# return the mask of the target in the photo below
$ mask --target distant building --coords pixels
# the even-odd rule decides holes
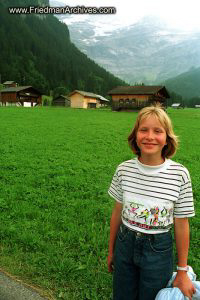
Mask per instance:
[[[20,86],[16,87],[9,87],[1,90],[1,105],[5,106],[12,105],[24,106],[25,103],[29,103],[31,107],[32,106],[41,105],[42,103],[42,94],[37,90],[31,86]]]
[[[198,103],[197,105],[196,103],[195,108],[200,108],[200,105]]]
[[[57,97],[52,100],[52,106],[62,106],[69,107],[70,105],[70,98],[66,96],[62,95],[61,95]]]
[[[92,108],[99,108],[99,107],[107,105],[109,102],[109,100],[103,97],[103,96],[88,92],[76,90],[75,90],[68,95],[68,96],[70,99],[72,108],[85,108],[83,109]]]
[[[5,81],[3,84],[4,88],[15,87],[19,86],[18,85],[15,81]]]
[[[110,101],[104,97],[100,95],[97,95],[100,102],[100,106],[107,106]]]
[[[171,106],[172,108],[177,109],[183,109],[184,108],[182,104],[180,103],[173,103]]]
[[[170,98],[169,94],[165,87],[163,86],[146,86],[140,85],[142,86],[119,86],[115,88],[108,92],[108,95],[111,95],[112,99],[112,109],[115,110],[136,109],[140,109],[147,106],[152,104],[153,103],[158,102],[164,107],[168,106],[167,105],[167,98]]]

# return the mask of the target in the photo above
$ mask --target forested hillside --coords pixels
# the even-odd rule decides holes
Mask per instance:
[[[67,92],[77,89],[89,91],[104,95],[106,95],[108,90],[115,86],[125,84],[122,80],[118,79],[98,65],[84,54],[80,52],[70,40],[68,28],[65,24],[60,22],[57,18],[52,15],[19,15],[9,14],[8,10],[8,6],[45,5],[49,5],[48,0],[20,0],[10,1],[0,1],[0,38],[1,42],[0,53],[1,53],[0,66],[1,81],[12,80],[16,81],[21,85],[31,85],[39,89],[43,93],[48,94],[50,90],[54,90],[59,87],[64,87]]]
[[[183,97],[183,98],[200,97],[200,84],[199,86],[200,78],[200,68],[192,68],[190,71],[183,73],[178,76],[165,81],[164,83],[168,89],[175,91]]]

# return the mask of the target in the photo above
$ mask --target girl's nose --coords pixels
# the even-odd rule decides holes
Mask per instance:
[[[147,134],[147,138],[149,139],[153,139],[153,132],[152,131],[148,131]]]

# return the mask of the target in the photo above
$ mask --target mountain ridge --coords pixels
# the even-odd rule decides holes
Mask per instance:
[[[178,30],[172,30],[159,20],[150,17],[145,18],[130,26],[113,31],[101,36],[95,35],[94,21],[74,22],[68,25],[71,38],[78,48],[102,66],[120,78],[132,84],[139,82],[143,82],[146,84],[157,84],[160,82],[176,76],[187,71],[192,67],[200,67],[200,54],[198,49],[200,48],[200,32],[195,32],[191,33]]]

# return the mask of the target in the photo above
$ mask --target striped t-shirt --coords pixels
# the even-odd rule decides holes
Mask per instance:
[[[152,234],[160,233],[168,231],[172,227],[174,217],[179,218],[190,217],[195,216],[194,209],[192,189],[190,176],[188,171],[184,166],[169,159],[166,159],[164,163],[158,166],[151,166],[143,165],[137,158],[126,161],[119,165],[113,177],[108,193],[112,197],[117,201],[123,203],[122,216],[122,222],[131,229]]]

